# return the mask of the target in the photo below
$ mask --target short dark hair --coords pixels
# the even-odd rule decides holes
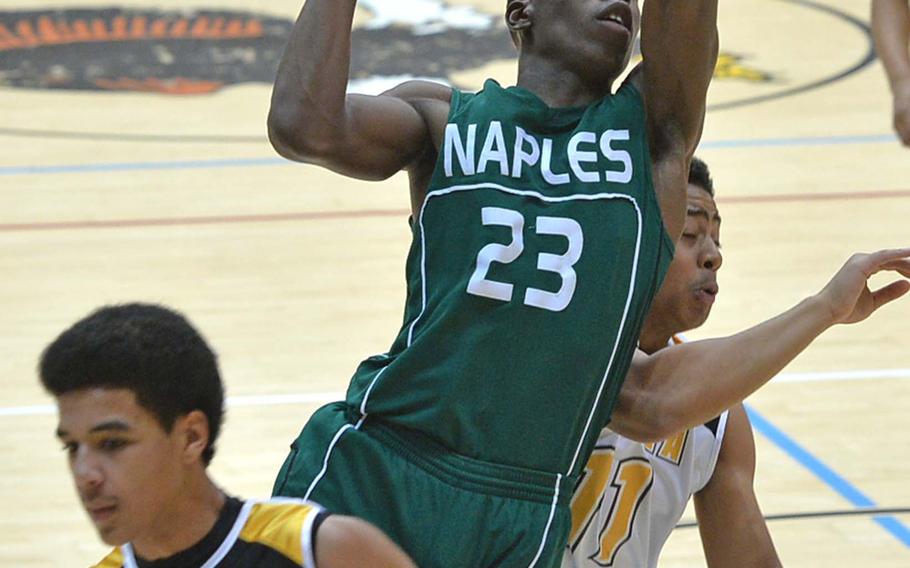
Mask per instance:
[[[709,193],[713,198],[715,195],[713,181],[708,167],[706,163],[694,155],[691,159],[689,168],[688,183],[700,187]]]
[[[205,466],[211,461],[223,419],[224,392],[215,354],[203,338],[183,315],[160,305],[133,303],[100,308],[62,332],[42,353],[38,373],[45,389],[55,396],[83,389],[96,388],[127,389],[134,392],[138,403],[155,416],[165,431],[170,432],[177,418],[195,410],[201,410],[208,419],[210,438],[202,456]]]

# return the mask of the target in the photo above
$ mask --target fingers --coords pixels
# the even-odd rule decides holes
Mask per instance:
[[[899,259],[883,263],[879,268],[879,270],[884,270],[897,272],[906,277],[910,278],[910,259]]]
[[[859,259],[867,269],[867,274],[871,274],[879,270],[883,269],[886,264],[902,260],[910,260],[910,248],[899,248],[895,249],[885,249],[865,255],[859,255]]]
[[[910,281],[900,280],[892,283],[872,293],[874,306],[873,311],[888,303],[893,301],[905,295],[910,289]]]

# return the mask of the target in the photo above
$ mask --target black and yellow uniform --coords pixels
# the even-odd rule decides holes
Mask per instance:
[[[286,568],[300,567],[315,568],[315,533],[328,513],[316,504],[297,499],[276,499],[243,501],[229,497],[212,530],[195,545],[170,557],[149,561],[136,556],[129,543],[117,548],[94,568],[204,568],[255,567]]]

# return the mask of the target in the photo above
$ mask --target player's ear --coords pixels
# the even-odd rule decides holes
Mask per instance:
[[[507,4],[506,13],[506,22],[509,29],[513,36],[519,36],[530,29],[534,9],[532,0],[509,0]]]
[[[200,410],[194,410],[178,419],[174,427],[179,429],[179,438],[181,445],[180,449],[185,463],[190,464],[197,462],[204,462],[202,456],[209,443],[210,435],[208,419],[204,413]]]

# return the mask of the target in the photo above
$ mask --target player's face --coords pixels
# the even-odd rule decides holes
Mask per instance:
[[[719,238],[720,220],[714,200],[708,192],[697,186],[689,184],[688,189],[686,223],[681,237],[677,244],[675,255],[663,284],[654,301],[653,314],[672,323],[678,332],[696,328],[704,323],[709,314],[719,290],[716,275],[722,263]]]
[[[75,391],[58,397],[59,424],[57,433],[67,454],[70,468],[82,504],[106,544],[117,545],[173,530],[168,524],[169,508],[180,502],[181,485],[186,476],[181,460],[179,428],[175,427],[170,434],[165,431],[152,414],[138,404],[131,390],[98,388]]]
[[[640,11],[637,0],[530,0],[534,8],[531,31],[536,49],[543,50],[563,60],[567,66],[578,67],[593,73],[614,77],[623,71],[629,60],[640,23]]]

